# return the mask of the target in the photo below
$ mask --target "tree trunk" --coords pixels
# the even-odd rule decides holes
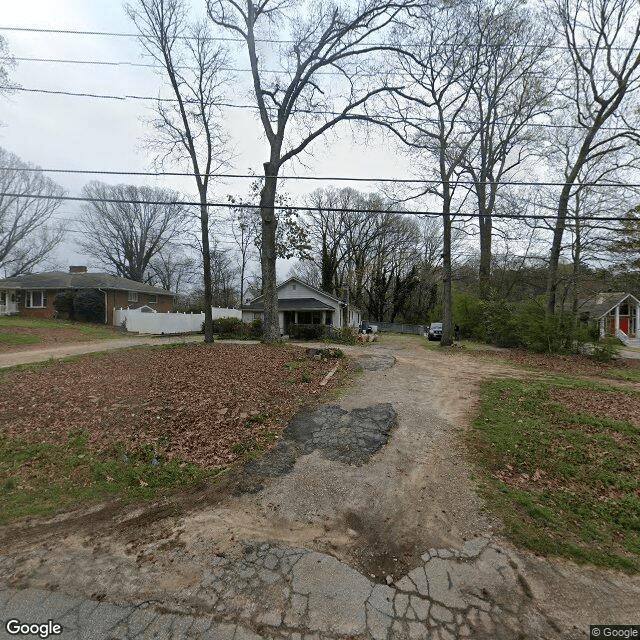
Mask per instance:
[[[489,297],[491,281],[492,240],[492,220],[491,215],[486,215],[480,211],[479,224],[480,244],[479,279],[479,295],[481,299],[485,300]]]
[[[266,343],[273,343],[280,340],[280,329],[278,311],[276,272],[276,239],[277,221],[275,213],[275,205],[277,182],[277,174],[278,170],[272,162],[264,163],[265,177],[265,182],[261,192],[260,207],[262,222],[262,244],[261,259],[262,285],[264,305],[263,326],[263,338]]]
[[[453,343],[452,326],[452,286],[451,281],[452,277],[451,254],[451,219],[449,209],[449,203],[445,201],[443,209],[443,260],[442,271],[443,293],[443,309],[441,346],[451,346]]]
[[[547,283],[547,313],[552,316],[555,312],[558,282],[559,261],[562,247],[562,240],[566,226],[566,222],[570,192],[572,182],[567,181],[562,190],[558,206],[555,228],[550,253],[549,267]]]
[[[208,208],[201,200],[200,212],[203,261],[204,289],[204,310],[205,316],[204,339],[205,343],[214,343],[212,320],[212,288],[211,263],[209,237]]]

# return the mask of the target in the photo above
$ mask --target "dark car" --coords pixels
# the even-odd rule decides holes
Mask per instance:
[[[442,336],[442,332],[443,326],[441,322],[436,322],[430,324],[428,332],[428,340],[430,341],[437,340],[441,340]]]
[[[372,325],[369,323],[365,321],[364,321],[360,323],[360,328],[359,326],[360,333],[368,334],[373,333],[377,333],[378,329],[377,325]]]

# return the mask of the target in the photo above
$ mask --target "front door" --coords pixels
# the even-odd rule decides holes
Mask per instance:
[[[629,335],[629,316],[619,317],[619,324],[620,328],[625,334]]]

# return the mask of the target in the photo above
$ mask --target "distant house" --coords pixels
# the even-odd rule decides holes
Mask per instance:
[[[601,336],[610,335],[615,336],[626,342],[631,339],[640,339],[640,301],[630,293],[613,292],[611,293],[599,293],[593,298],[579,302],[578,312],[582,321],[587,322],[596,322],[599,327]]]
[[[358,326],[361,320],[361,314],[359,310],[350,307],[344,302],[303,282],[297,278],[291,278],[277,287],[280,332],[283,336],[289,333],[289,325],[294,324],[318,324],[331,325],[335,327]],[[249,302],[242,307],[242,320],[248,323],[258,318],[262,318],[264,311],[264,296],[260,295]]]
[[[172,310],[175,295],[168,291],[142,283],[104,273],[89,273],[84,266],[71,266],[68,273],[56,271],[18,276],[0,280],[0,315],[19,315],[27,317],[54,318],[56,314],[53,305],[53,300],[58,293],[83,289],[96,289],[104,294],[105,306],[105,324],[113,324],[113,311],[115,307],[136,308],[147,306],[157,311],[164,312]]]

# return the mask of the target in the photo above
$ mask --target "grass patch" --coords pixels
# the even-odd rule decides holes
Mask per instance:
[[[86,433],[80,432],[70,435],[67,442],[58,445],[28,442],[0,436],[0,524],[6,524],[27,516],[49,515],[79,502],[89,502],[115,495],[126,501],[149,499],[173,489],[194,485],[217,473],[178,460],[164,461],[160,451],[145,449],[124,454],[122,445],[115,444],[109,453],[98,453],[88,448]]]
[[[507,531],[514,541],[537,552],[563,556],[578,561],[634,572],[640,571],[640,467],[637,453],[640,448],[640,428],[631,422],[573,410],[552,398],[554,389],[571,390],[590,389],[626,395],[629,406],[638,406],[638,393],[557,376],[551,381],[499,380],[483,385],[480,412],[469,435],[472,454],[482,471],[481,491],[488,504],[503,520]]]
[[[39,329],[65,331],[73,331],[84,337],[85,336],[95,340],[104,339],[121,338],[123,334],[114,328],[103,325],[97,324],[38,318],[28,318],[17,316],[8,316],[6,317],[0,317],[0,329],[10,329],[14,330],[27,329]]]
[[[610,368],[605,370],[602,374],[602,376],[609,379],[632,382],[640,382],[640,369],[628,369],[614,368]]]
[[[11,333],[0,331],[0,345],[13,346],[18,345],[37,344],[42,342],[42,338],[37,335],[29,334]]]
[[[256,438],[247,438],[249,439],[236,443],[231,446],[231,451],[237,455],[242,457],[246,460],[254,460],[261,456],[264,452],[264,448],[260,444]]]

